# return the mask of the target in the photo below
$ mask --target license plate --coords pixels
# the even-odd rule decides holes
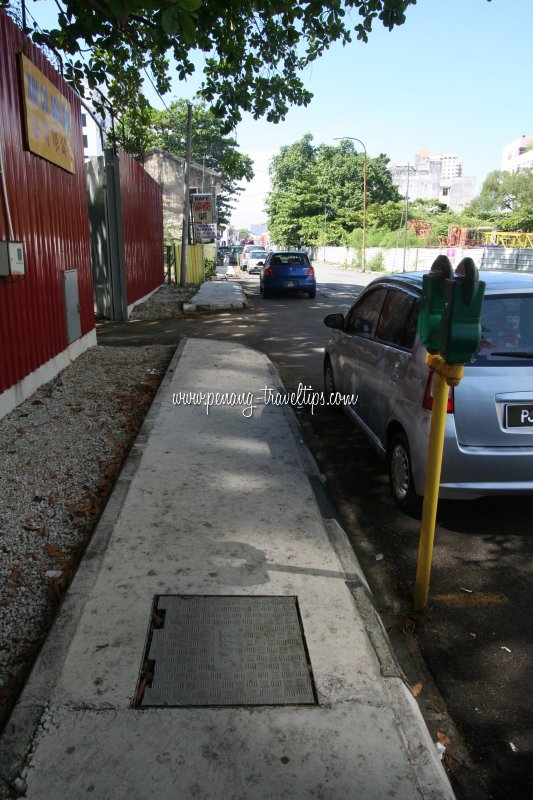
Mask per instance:
[[[297,282],[295,281],[285,281],[284,284],[286,288],[294,288],[297,286]]]
[[[533,428],[533,404],[525,404],[521,405],[506,405],[506,428]]]

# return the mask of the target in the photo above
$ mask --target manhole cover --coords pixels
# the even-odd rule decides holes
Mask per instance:
[[[316,704],[316,696],[311,676],[311,667],[307,656],[296,596],[201,596],[163,595],[155,598],[143,668],[136,695],[136,707]]]

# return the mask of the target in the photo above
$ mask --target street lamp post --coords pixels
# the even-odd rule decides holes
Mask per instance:
[[[358,142],[363,147],[364,153],[363,189],[363,225],[362,248],[362,271],[366,272],[366,202],[367,166],[367,151],[363,142],[355,137],[346,136],[342,137],[335,137],[336,140],[342,140],[346,139]]]
[[[405,217],[404,238],[403,261],[403,266],[402,271],[405,272],[406,270],[406,259],[407,241],[408,219],[409,188],[409,180],[410,170],[415,168],[408,163],[407,166],[407,178],[405,200]]]

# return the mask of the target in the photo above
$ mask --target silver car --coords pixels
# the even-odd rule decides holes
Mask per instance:
[[[254,250],[249,253],[248,258],[248,274],[261,273],[261,268],[264,264],[268,254],[267,254],[266,250]]]
[[[335,392],[353,396],[354,403],[344,408],[358,428],[388,464],[391,493],[398,506],[408,513],[418,512],[424,486],[432,401],[432,375],[426,367],[426,352],[417,335],[417,323],[421,302],[423,273],[405,273],[380,277],[366,287],[346,314],[329,314],[324,321],[333,330],[324,354],[324,378],[327,396]],[[481,322],[482,334],[481,344],[471,364],[465,365],[463,381],[449,395],[440,491],[440,498],[469,499],[487,495],[533,494],[533,274],[485,271],[479,273],[486,286]]]

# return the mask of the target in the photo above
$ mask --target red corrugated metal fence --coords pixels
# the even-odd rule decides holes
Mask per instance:
[[[160,186],[145,170],[141,165],[122,150],[119,154],[122,216],[127,294],[127,303],[131,304],[143,297],[164,282],[162,190]]]
[[[80,102],[61,77],[15,25],[5,12],[0,11],[0,144],[3,152],[8,203],[0,190],[0,240],[9,240],[7,205],[10,211],[14,239],[24,243],[25,276],[0,280],[0,393],[17,383],[23,378],[66,349],[67,339],[63,289],[63,272],[68,269],[78,269],[82,337],[94,328],[94,312],[85,171],[84,167]],[[75,174],[71,173],[26,150],[18,55],[22,51],[71,103],[74,137]]]

